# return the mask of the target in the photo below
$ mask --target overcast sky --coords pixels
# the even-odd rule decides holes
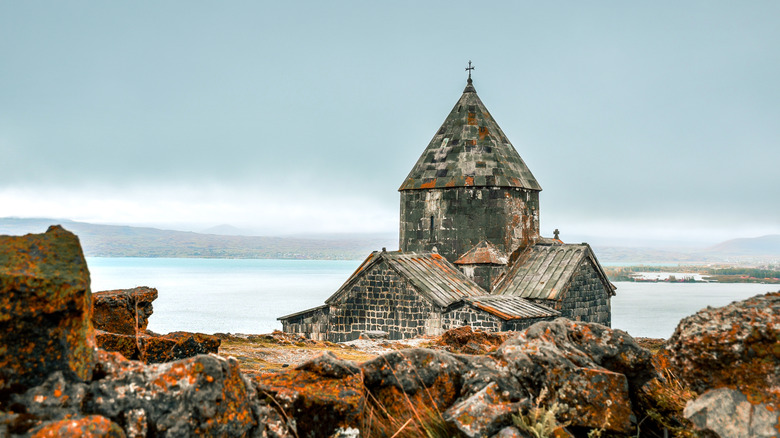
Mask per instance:
[[[477,66],[473,74],[477,92],[543,187],[540,202],[543,235],[559,227],[563,235],[714,241],[780,232],[780,1],[594,2],[321,2],[248,2],[176,1],[156,2],[0,1],[0,217],[58,217],[91,222],[149,225],[196,230],[224,223],[266,234],[398,231],[398,188],[464,89],[469,59]]]

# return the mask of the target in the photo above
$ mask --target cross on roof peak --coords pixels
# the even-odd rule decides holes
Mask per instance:
[[[471,75],[471,71],[475,69],[476,68],[472,66],[472,62],[470,59],[468,62],[468,67],[464,69],[468,72],[468,82],[470,83],[472,82]]]

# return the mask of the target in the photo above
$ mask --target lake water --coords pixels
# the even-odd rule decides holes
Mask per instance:
[[[161,333],[181,330],[208,333],[268,333],[281,327],[277,317],[320,305],[340,286],[359,265],[360,261],[208,259],[124,258],[91,258],[87,259],[91,275],[93,291],[148,286],[158,288],[159,298],[153,302],[154,312],[150,318],[149,329]],[[756,295],[780,289],[777,285],[751,284],[686,283],[646,283],[616,282],[617,294],[612,301],[613,327],[628,331],[632,336],[655,337],[670,337],[681,318],[708,306],[720,306]]]

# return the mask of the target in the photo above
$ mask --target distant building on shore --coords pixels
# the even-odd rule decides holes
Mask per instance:
[[[554,238],[542,238],[539,231],[539,199],[540,185],[477,95],[470,75],[462,95],[400,187],[400,251],[373,251],[347,280],[322,306],[280,317],[284,331],[320,340],[341,341],[352,340],[367,332],[383,332],[391,339],[440,334],[449,329],[465,325],[491,331],[520,330],[538,321],[560,317],[611,325],[610,301],[616,288],[609,281],[588,244],[563,244],[556,231]]]

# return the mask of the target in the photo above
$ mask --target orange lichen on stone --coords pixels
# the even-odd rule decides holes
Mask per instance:
[[[631,421],[631,401],[629,396],[628,385],[625,375],[603,370],[583,368],[579,368],[573,371],[574,375],[567,376],[565,381],[556,391],[557,400],[572,409],[563,412],[560,417],[562,421],[569,422],[574,426],[586,427],[624,433],[628,433],[632,430]]]
[[[358,427],[365,403],[365,394],[362,372],[348,362],[339,360],[330,354],[324,354],[294,369],[279,373],[267,373],[254,376],[259,398],[272,398],[287,415],[307,420],[298,422],[300,436],[329,436],[330,432],[340,427]]]
[[[143,332],[147,328],[149,316],[153,313],[152,302],[158,297],[158,290],[148,287],[137,287],[132,289],[113,290],[96,292],[92,294],[94,304],[93,319],[94,328],[113,333],[131,335]]]
[[[420,187],[421,189],[434,188],[435,188],[436,184],[436,178],[432,179],[432,180],[421,184]]]
[[[680,378],[687,382],[701,394],[708,389],[724,387],[738,390],[747,396],[750,403],[780,406],[780,291],[758,296],[720,308],[708,308],[682,320],[669,343],[669,365]]]
[[[46,424],[33,434],[31,438],[125,438],[126,435],[119,425],[104,417],[99,415],[92,415],[86,417],[75,419],[65,419]]]
[[[68,375],[82,379],[90,378],[94,356],[95,340],[91,320],[91,300],[89,272],[77,237],[59,226],[52,226],[46,233],[21,236],[0,236],[0,343],[3,353],[0,357],[0,386],[15,384],[32,385],[42,382],[49,373],[60,370]]]

